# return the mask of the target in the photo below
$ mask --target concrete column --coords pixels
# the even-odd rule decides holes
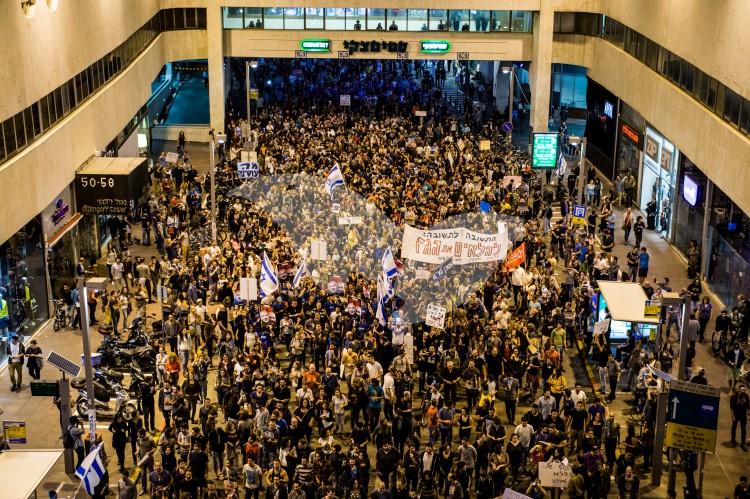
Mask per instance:
[[[531,125],[535,131],[544,131],[548,130],[551,78],[554,11],[551,0],[540,0],[540,11],[534,13],[533,22],[533,57],[530,70],[530,84],[532,96],[531,101]]]
[[[221,9],[218,5],[209,5],[207,8],[207,32],[208,54],[209,97],[210,113],[210,125],[215,128],[216,132],[224,133],[225,103],[223,39],[223,31]]]

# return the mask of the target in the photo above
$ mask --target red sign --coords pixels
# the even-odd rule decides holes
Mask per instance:
[[[622,134],[638,146],[640,146],[641,137],[640,133],[627,124],[623,123],[621,128]]]
[[[512,270],[518,267],[524,263],[526,259],[525,246],[525,242],[511,252],[506,259],[505,266],[505,270]]]

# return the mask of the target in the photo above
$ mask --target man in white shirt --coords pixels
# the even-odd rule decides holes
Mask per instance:
[[[111,270],[112,280],[114,285],[119,289],[127,287],[124,277],[124,265],[120,258],[116,258],[116,262],[112,264]]]
[[[393,407],[396,400],[394,369],[392,365],[384,376],[383,381],[384,399],[385,401],[384,412],[389,418],[393,413]]]
[[[585,407],[587,397],[585,392],[582,389],[580,383],[576,383],[574,390],[571,393],[571,399],[575,405],[579,402],[582,402]]]
[[[368,379],[377,379],[382,382],[383,370],[382,365],[371,356],[367,360],[366,366],[368,373]]]

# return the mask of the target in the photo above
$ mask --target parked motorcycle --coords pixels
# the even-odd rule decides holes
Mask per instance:
[[[131,420],[137,416],[138,412],[137,400],[133,398],[118,384],[114,385],[115,394],[114,399],[114,405],[112,405],[112,396],[108,393],[107,389],[95,381],[94,388],[96,414],[97,418],[110,419],[114,419],[117,415],[121,415],[125,421]],[[78,414],[84,418],[88,416],[89,404],[87,392],[85,386],[85,380],[74,380],[70,385],[79,390],[79,394],[75,403]]]

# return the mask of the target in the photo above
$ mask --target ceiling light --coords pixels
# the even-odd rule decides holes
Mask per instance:
[[[59,4],[59,0],[47,0],[48,7],[51,12],[53,12],[57,10]]]

